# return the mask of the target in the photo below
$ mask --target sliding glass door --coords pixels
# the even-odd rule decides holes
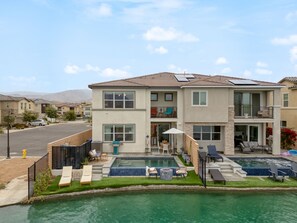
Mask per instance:
[[[234,95],[235,115],[236,116],[256,116],[258,111],[260,110],[260,93],[256,93],[240,92],[235,92]]]

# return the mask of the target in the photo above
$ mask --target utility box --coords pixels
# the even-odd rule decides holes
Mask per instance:
[[[101,141],[92,141],[91,145],[92,151],[94,149],[98,152],[103,152],[103,142]]]

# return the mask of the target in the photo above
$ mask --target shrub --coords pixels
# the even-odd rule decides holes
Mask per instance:
[[[4,132],[2,127],[0,127],[0,134],[3,134]]]
[[[288,150],[295,146],[295,142],[297,141],[297,133],[294,131],[288,128],[281,128],[281,148],[284,149],[288,149]],[[267,138],[268,136],[273,134],[273,129],[271,128],[267,128],[266,133]]]
[[[34,194],[37,196],[41,195],[42,192],[46,191],[51,181],[52,177],[50,169],[46,169],[48,170],[42,172],[37,175],[36,180],[34,186]]]
[[[72,121],[76,120],[76,116],[74,111],[71,110],[71,111],[66,112],[64,115],[64,120],[71,121]]]
[[[23,121],[26,122],[31,122],[37,119],[38,117],[38,113],[26,110],[27,111],[23,112]]]
[[[27,126],[26,125],[21,123],[17,123],[12,126],[15,127],[17,129],[23,129]]]

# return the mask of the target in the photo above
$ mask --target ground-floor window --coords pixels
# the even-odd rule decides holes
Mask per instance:
[[[193,138],[196,140],[220,140],[221,138],[221,127],[219,126],[204,126],[194,125],[193,128]]]
[[[134,142],[135,136],[135,125],[133,124],[105,124],[107,125],[103,125],[104,139],[104,141],[110,142],[115,141],[130,142]]]

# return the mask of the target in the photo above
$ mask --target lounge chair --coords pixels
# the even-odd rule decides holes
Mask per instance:
[[[246,145],[243,143],[238,144],[240,145],[241,152],[244,153],[251,153],[252,151],[250,146],[248,145]]]
[[[296,179],[297,177],[297,163],[295,162],[291,162],[291,170],[292,174]]]
[[[275,165],[277,164],[272,163],[270,164],[270,168],[269,172],[270,172],[269,178],[271,177],[273,180],[278,181],[284,182],[285,176],[286,173],[278,169],[279,168]]]
[[[167,107],[165,112],[163,114],[167,116],[172,117],[173,113],[173,107]]]
[[[71,185],[72,175],[72,166],[64,166],[62,171],[62,175],[60,180],[59,183],[59,187],[63,186],[67,186]]]
[[[214,145],[209,145],[207,146],[208,150],[208,155],[209,159],[214,161],[215,162],[217,160],[221,159],[223,163],[223,157],[217,153],[216,146]]]
[[[222,183],[226,184],[226,181],[224,177],[221,172],[217,169],[210,169],[209,172],[214,182],[214,183],[219,182],[224,182]]]
[[[154,176],[155,175],[157,179],[158,174],[157,169],[154,167],[150,167],[146,166],[146,176],[151,177],[149,176]]]
[[[176,176],[180,176],[185,178],[187,175],[187,171],[186,167],[182,167],[176,170]]]
[[[83,184],[91,184],[92,178],[92,165],[84,165],[83,167],[83,171],[82,176],[80,182],[81,186]]]

